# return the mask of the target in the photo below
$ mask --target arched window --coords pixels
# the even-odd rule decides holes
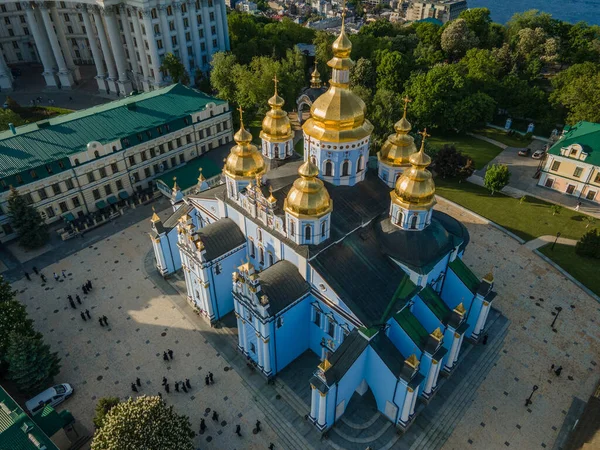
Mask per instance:
[[[310,241],[311,239],[311,227],[312,226],[309,225],[305,226],[305,239],[306,241]]]
[[[321,225],[321,235],[323,239],[326,235],[326,232],[327,222],[325,221],[323,221]]]
[[[157,12],[156,8],[153,8],[151,11],[151,15],[152,19],[156,19],[158,16],[157,17]]]
[[[333,166],[332,162],[328,160],[328,161],[325,162],[325,168],[324,173],[325,171],[325,176],[332,176],[333,174]]]
[[[274,261],[274,259],[273,254],[269,252],[268,254],[268,258],[269,266],[273,265]]]
[[[76,166],[80,165],[80,161],[77,159],[75,159],[74,162]]]
[[[357,172],[359,172],[363,170],[364,168],[364,160],[363,155],[360,155],[360,156],[357,163]]]
[[[254,243],[251,239],[250,242],[250,256],[254,258],[255,256],[255,248]]]
[[[398,225],[402,225],[404,217],[403,219],[403,213],[401,212],[399,212],[397,217],[397,221],[396,224]]]
[[[274,151],[275,158],[280,158],[279,150],[279,146],[275,144]]]
[[[117,151],[117,147],[115,146],[113,146],[112,149],[113,152],[116,152]]]
[[[295,231],[294,222],[292,221],[290,221],[289,224],[289,230],[290,236],[294,237]]]
[[[94,156],[95,158],[99,158],[100,156],[99,152],[98,151],[94,151]]]
[[[261,247],[259,247],[259,263],[262,265],[264,265],[264,249]]]
[[[413,215],[411,219],[410,229],[416,229],[417,227],[418,216],[417,215]]]
[[[257,229],[257,238],[261,243],[262,241],[262,231],[261,229]]]
[[[349,174],[349,166],[350,164],[348,160],[345,160],[342,165],[342,176],[348,176]]]

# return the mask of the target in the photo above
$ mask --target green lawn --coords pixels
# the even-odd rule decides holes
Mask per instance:
[[[304,152],[303,145],[303,139],[301,139],[296,143],[294,148],[296,153],[301,156],[303,156],[303,150]]]
[[[527,147],[531,144],[532,140],[523,138],[521,139],[515,136],[508,136],[504,130],[500,130],[493,128],[486,128],[479,130],[475,131],[474,133],[493,139],[506,145],[510,147],[514,147],[521,148]]]
[[[566,245],[556,244],[553,250],[551,248],[552,244],[547,244],[538,250],[553,261],[596,294],[600,296],[600,277],[597,276],[600,272],[600,260],[581,256],[575,253],[575,247]]]
[[[458,181],[436,177],[436,193],[477,213],[502,226],[527,241],[543,235],[554,235],[559,231],[564,238],[579,239],[586,231],[585,215],[575,211],[563,208],[560,213],[553,216],[550,208],[551,204],[529,196],[522,205],[517,199],[498,193],[493,196],[483,187],[467,182],[459,183]]]
[[[484,167],[502,151],[502,149],[492,144],[470,136],[464,135],[449,134],[444,136],[438,136],[430,137],[427,141],[432,148],[441,148],[444,144],[453,145],[460,151],[473,159],[476,169],[480,169]]]

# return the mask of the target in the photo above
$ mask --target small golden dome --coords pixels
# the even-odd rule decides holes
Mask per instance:
[[[265,118],[263,119],[260,137],[270,142],[284,142],[292,139],[293,133],[288,115],[282,108],[285,102],[278,94],[277,89],[277,85],[278,81],[276,76],[274,77],[275,89],[275,94],[267,101],[271,108],[266,114]]]
[[[313,88],[317,89],[321,87],[322,83],[320,76],[320,74],[317,68],[317,64],[316,63],[314,69],[311,75],[311,80],[310,84],[311,88]]]
[[[410,100],[407,98],[404,99],[405,104],[403,117],[394,125],[396,133],[389,135],[381,150],[378,154],[379,161],[391,166],[398,167],[409,164],[409,159],[412,154],[417,152],[413,137],[407,134],[412,128],[409,121],[406,119],[407,105]]]
[[[427,135],[426,130],[422,132],[423,138],[420,150],[410,156],[409,161],[412,167],[404,172],[398,179],[396,183],[395,188],[391,193],[392,201],[402,207],[408,209],[430,209],[436,203],[435,198],[435,185],[431,173],[425,168],[431,163],[431,159],[424,151],[424,145]]]
[[[320,217],[330,212],[333,207],[333,203],[326,188],[321,180],[317,178],[319,172],[317,166],[307,159],[298,169],[299,178],[295,180],[284,202],[284,210],[288,213],[296,217],[306,216],[313,217]]]
[[[230,153],[226,159],[223,173],[228,176],[235,179],[253,179],[258,175],[262,175],[265,171],[265,164],[261,154],[255,145],[251,144],[252,139],[252,135],[244,128],[242,114],[242,110],[240,107],[240,130],[234,134],[234,139],[237,145],[231,148]]]
[[[352,48],[352,44],[345,31],[345,22],[344,24],[345,16],[345,12],[343,15],[341,27],[340,34],[334,42],[333,41],[332,48],[334,57],[341,58],[349,58],[351,53]]]

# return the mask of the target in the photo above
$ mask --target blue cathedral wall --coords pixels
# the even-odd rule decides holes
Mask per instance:
[[[392,373],[387,366],[379,356],[376,351],[369,347],[368,349],[366,369],[366,380],[376,399],[378,410],[384,415],[387,401],[393,402],[394,390],[396,389],[397,379]],[[396,392],[396,399],[399,397],[404,398],[405,393],[398,395],[400,393]],[[390,417],[390,420],[395,421],[397,417]]]
[[[216,319],[218,319],[233,311],[234,307],[232,291],[232,278],[231,274],[236,270],[245,256],[245,247],[243,247],[230,255],[219,261],[221,267],[219,275],[216,272],[216,263],[210,267],[210,278],[211,301]]]
[[[165,262],[168,273],[172,273],[180,269],[181,269],[182,265],[180,253],[177,246],[178,236],[177,229],[173,227],[166,235],[160,239],[160,245]]]
[[[388,323],[390,325],[388,329],[388,336],[396,346],[400,352],[408,358],[408,357],[414,353],[419,360],[421,357],[422,353],[418,346],[413,342],[396,321],[392,318]]]
[[[470,306],[473,299],[474,295],[463,283],[453,271],[450,268],[447,272],[443,288],[441,293],[441,297],[452,310],[462,302],[466,310],[469,311]]]
[[[434,267],[429,273],[427,277],[427,282],[432,285],[432,286],[438,293],[441,287],[443,278],[439,276],[444,272],[447,271],[449,261],[450,253],[441,259]]]
[[[281,371],[289,364],[309,348],[310,304],[313,300],[312,296],[308,296],[281,315],[283,318],[283,325],[275,330],[276,336],[276,345],[277,371]]]
[[[365,368],[367,361],[368,347],[355,361],[351,367],[337,384],[337,399],[334,392],[329,391],[328,398],[327,423],[331,426],[334,422],[334,414],[336,406],[341,402],[345,400],[345,408],[349,403],[351,398],[357,388],[365,377]]]
[[[443,330],[444,326],[435,315],[429,308],[422,300],[419,296],[414,296],[414,303],[411,310],[413,314],[417,317],[419,321],[428,332],[428,333],[432,333],[435,329],[439,327]]]

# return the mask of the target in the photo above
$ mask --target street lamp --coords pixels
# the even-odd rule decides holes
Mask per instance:
[[[533,395],[538,388],[538,386],[536,385],[534,385],[532,391],[530,395],[526,400],[525,405],[527,407],[532,404],[532,400],[531,399]]]
[[[557,319],[559,315],[563,308],[559,306],[555,307],[555,309],[557,312],[556,311],[554,319],[551,325],[551,327],[554,331],[554,326]]]
[[[561,234],[562,233],[558,232],[556,234],[556,238],[551,247],[551,251],[552,249],[553,251],[556,244],[558,239],[560,238]]]

